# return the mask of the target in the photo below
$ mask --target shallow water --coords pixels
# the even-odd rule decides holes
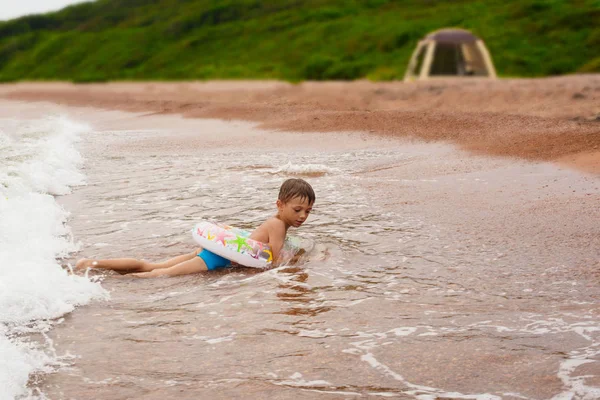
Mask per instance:
[[[31,383],[49,398],[240,398],[335,398],[378,397],[439,399],[559,399],[600,397],[600,323],[598,319],[598,261],[600,257],[600,179],[547,165],[473,157],[442,144],[408,143],[355,134],[298,134],[258,131],[247,123],[180,119],[176,117],[135,117],[128,114],[101,112],[86,117],[96,127],[80,145],[88,184],[59,200],[72,213],[69,224],[82,250],[77,256],[108,258],[125,256],[159,260],[194,250],[189,230],[198,219],[213,218],[249,230],[273,213],[278,187],[287,176],[307,178],[318,195],[313,216],[295,233],[317,243],[305,263],[263,272],[247,269],[165,279],[141,280],[102,271],[90,271],[111,294],[111,300],[77,308],[50,332],[57,353],[71,355],[70,365]]]

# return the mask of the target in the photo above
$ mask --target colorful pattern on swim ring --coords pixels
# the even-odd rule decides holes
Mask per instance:
[[[202,247],[219,255],[243,265],[253,267],[268,267],[273,261],[272,251],[267,244],[250,239],[250,232],[226,225],[206,221],[202,221],[196,225],[193,231],[194,238]]]

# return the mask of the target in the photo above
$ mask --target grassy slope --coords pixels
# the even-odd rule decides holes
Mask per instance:
[[[541,76],[567,73],[600,71],[600,0],[464,0],[444,1],[422,0],[99,0],[74,6],[56,13],[22,18],[0,24],[0,80],[62,80],[91,81],[95,80],[265,78],[294,80],[311,79],[353,79],[366,76],[372,79],[397,79],[402,77],[409,57],[418,39],[428,32],[442,27],[457,26],[471,30],[485,39],[501,76]]]

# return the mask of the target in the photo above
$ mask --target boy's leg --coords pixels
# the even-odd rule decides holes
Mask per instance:
[[[159,269],[168,268],[188,260],[190,260],[197,256],[198,253],[202,251],[202,248],[198,248],[195,252],[181,255],[160,263],[151,263],[144,260],[140,260],[131,258],[111,259],[103,259],[99,260],[87,259],[82,259],[77,262],[76,269],[93,268],[97,268],[106,269],[124,272],[131,271],[144,272],[151,271],[155,269]]]
[[[146,272],[141,272],[130,274],[134,276],[146,278],[164,276],[174,276],[191,274],[208,271],[206,264],[203,259],[197,256],[192,257],[194,258],[188,260],[167,268],[160,268],[156,269]]]
[[[183,262],[190,260],[196,257],[202,251],[202,247],[196,249],[196,251],[179,256],[170,259],[162,262],[156,263],[150,263],[146,262],[142,269],[138,270],[140,272],[146,272],[151,271],[155,269],[162,269],[172,267]]]

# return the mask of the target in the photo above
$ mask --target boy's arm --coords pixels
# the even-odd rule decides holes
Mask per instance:
[[[276,265],[279,261],[279,257],[284,244],[285,239],[286,235],[286,230],[284,224],[272,224],[269,228],[269,246],[271,249],[273,257],[273,263]]]

